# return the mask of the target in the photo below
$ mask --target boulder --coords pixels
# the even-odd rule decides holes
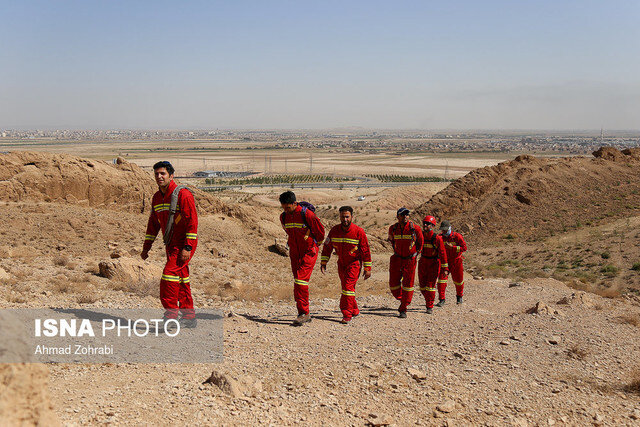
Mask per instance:
[[[287,257],[289,256],[289,250],[288,246],[284,240],[276,238],[273,245],[269,246],[269,251]]]
[[[108,261],[99,262],[99,268],[100,276],[105,277],[111,280],[115,280],[127,283],[154,280],[159,280],[162,274],[162,267],[140,260],[128,257],[122,257]]]

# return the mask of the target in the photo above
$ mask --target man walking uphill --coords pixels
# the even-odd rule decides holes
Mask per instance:
[[[288,243],[292,270],[294,278],[294,297],[297,305],[298,315],[292,325],[299,326],[312,320],[309,312],[309,280],[316,262],[318,254],[318,244],[324,240],[325,231],[323,226],[314,212],[315,208],[310,204],[306,202],[297,203],[295,193],[288,191],[281,194],[279,198],[283,211],[280,217],[281,223],[288,236]]]
[[[367,236],[362,228],[352,223],[353,213],[353,208],[349,206],[344,206],[339,209],[341,223],[331,229],[323,246],[321,261],[321,273],[325,273],[327,264],[334,249],[338,256],[338,271],[341,282],[342,292],[340,303],[340,308],[343,314],[342,324],[348,324],[353,316],[357,316],[359,312],[355,297],[355,286],[364,265],[364,271],[363,275],[365,280],[371,276],[371,255]]]
[[[444,242],[447,255],[448,264],[448,268],[451,274],[456,290],[457,304],[461,304],[463,300],[464,283],[463,254],[467,249],[466,243],[461,233],[453,232],[450,222],[445,220],[441,222],[440,233]],[[445,293],[447,284],[446,275],[444,280],[438,282],[439,303],[436,306],[441,307],[445,304]]]
[[[163,233],[167,260],[160,283],[160,298],[165,311],[164,319],[177,319],[181,313],[180,323],[182,327],[195,327],[196,323],[194,307],[190,287],[189,268],[188,264],[194,253],[197,245],[197,234],[198,220],[194,198],[189,190],[178,185],[174,182],[173,177],[175,171],[172,165],[165,160],[154,165],[154,174],[159,191],[155,193],[152,199],[152,208],[147,227],[141,258],[146,261],[150,249],[160,229]]]
[[[388,240],[393,244],[394,254],[390,257],[389,278],[389,284],[392,295],[401,302],[398,309],[400,318],[406,318],[406,310],[412,299],[414,290],[414,285],[417,254],[421,252],[423,244],[423,235],[420,228],[408,219],[409,210],[403,207],[397,210],[397,223],[390,226],[389,231]]]
[[[447,256],[444,244],[442,237],[433,230],[436,226],[436,221],[435,217],[427,215],[423,220],[424,242],[422,253],[418,266],[418,274],[420,289],[425,299],[427,314],[432,314],[436,291],[436,283],[437,281],[446,283],[448,271]]]

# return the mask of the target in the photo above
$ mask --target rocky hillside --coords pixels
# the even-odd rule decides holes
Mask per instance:
[[[51,202],[72,204],[91,207],[133,212],[143,212],[149,209],[149,203],[152,196],[157,190],[152,174],[136,165],[119,158],[116,164],[61,154],[25,152],[0,153],[0,200],[16,202],[21,201]],[[240,209],[228,206],[217,198],[195,189],[198,208],[204,213],[222,213],[240,217],[244,214]]]
[[[498,165],[475,170],[456,181],[418,208],[418,215],[432,214],[443,219],[449,219],[474,240],[494,240],[498,238],[534,238],[602,222],[606,220],[629,217],[640,213],[640,149],[630,149],[621,151],[608,147],[604,147],[593,153],[593,158],[576,157],[553,159],[545,159],[524,155]]]

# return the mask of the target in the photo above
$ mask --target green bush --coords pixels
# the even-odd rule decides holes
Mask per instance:
[[[610,277],[616,276],[618,273],[619,269],[613,265],[609,264],[604,266],[600,269],[600,272],[604,274],[605,276]]]

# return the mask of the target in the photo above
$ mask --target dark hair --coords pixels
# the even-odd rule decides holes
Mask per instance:
[[[296,198],[295,194],[291,191],[287,191],[279,195],[279,200],[281,204],[292,204],[296,202]]]
[[[174,167],[172,166],[170,162],[166,161],[160,161],[156,163],[155,163],[153,167],[154,171],[161,168],[165,168],[169,175],[173,175],[175,171]]]
[[[339,212],[343,212],[347,211],[351,213],[353,216],[353,208],[350,206],[343,206],[339,208]]]

